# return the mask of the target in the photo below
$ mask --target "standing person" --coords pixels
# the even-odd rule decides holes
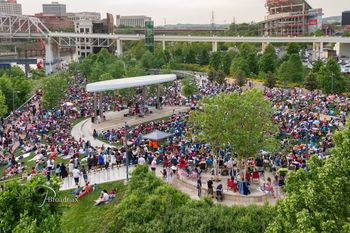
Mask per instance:
[[[213,178],[210,178],[207,183],[208,189],[208,195],[211,195],[212,198],[214,193],[213,190]]]
[[[117,168],[119,168],[121,166],[123,158],[120,152],[117,152],[116,159]]]
[[[55,174],[57,177],[61,176],[61,168],[60,164],[57,164],[55,170]]]
[[[68,168],[70,176],[71,176],[74,168],[74,161],[72,158],[69,163]]]
[[[90,154],[87,160],[88,167],[88,171],[91,171],[93,164],[93,159],[91,155]]]
[[[88,183],[88,178],[87,171],[84,164],[83,166],[82,164],[82,171],[81,171],[83,175],[83,180],[84,178],[85,183]]]
[[[80,172],[78,168],[74,168],[72,172],[73,173],[73,177],[76,185],[79,185]]]
[[[156,169],[157,163],[155,158],[154,158],[151,163],[151,169],[154,174],[156,174]]]
[[[67,177],[68,175],[68,173],[65,165],[63,164],[65,163],[61,163],[60,170],[61,168],[61,174],[60,172],[62,179],[63,179]]]
[[[198,197],[201,197],[202,188],[202,184],[201,177],[200,175],[197,180],[197,185]]]
[[[275,177],[275,179],[273,183],[274,197],[274,198],[278,198],[280,197],[280,193],[279,178],[277,174]]]

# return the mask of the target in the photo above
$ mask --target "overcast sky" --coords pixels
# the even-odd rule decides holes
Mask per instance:
[[[265,0],[60,0],[59,2],[67,5],[67,12],[94,11],[102,13],[104,18],[106,11],[114,15],[118,14],[123,15],[144,15],[151,16],[157,25],[163,25],[166,18],[166,24],[187,23],[211,23],[211,12],[214,11],[215,19],[215,23],[221,24],[224,23],[231,23],[235,17],[236,22],[242,22],[261,21],[264,17],[266,11],[264,7]],[[309,0],[310,5],[314,8],[323,8],[325,16],[331,16],[340,15],[343,10],[350,10],[350,0]],[[22,6],[24,14],[32,14],[42,12],[42,3],[50,3],[52,0],[17,0]]]

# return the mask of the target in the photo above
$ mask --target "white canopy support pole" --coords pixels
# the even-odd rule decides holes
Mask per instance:
[[[97,94],[98,93],[94,92],[93,106],[93,110],[94,116],[93,114],[94,120],[93,118],[93,123],[96,123],[97,121]]]
[[[103,92],[100,92],[99,95],[99,108],[100,118],[100,122],[103,122]]]
[[[158,84],[157,87],[157,108],[159,111],[161,107],[160,96],[160,84]]]

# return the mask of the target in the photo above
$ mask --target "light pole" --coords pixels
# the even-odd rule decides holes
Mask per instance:
[[[125,121],[125,139],[124,146],[126,158],[126,184],[129,180],[129,172],[128,174],[129,170],[128,172],[129,168],[128,170],[129,165],[128,150],[128,144],[127,146],[128,137],[127,124]]]

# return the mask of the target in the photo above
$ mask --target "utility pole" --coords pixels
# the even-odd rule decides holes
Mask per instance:
[[[211,22],[211,28],[212,34],[214,34],[215,26],[215,16],[214,11],[212,11]]]

